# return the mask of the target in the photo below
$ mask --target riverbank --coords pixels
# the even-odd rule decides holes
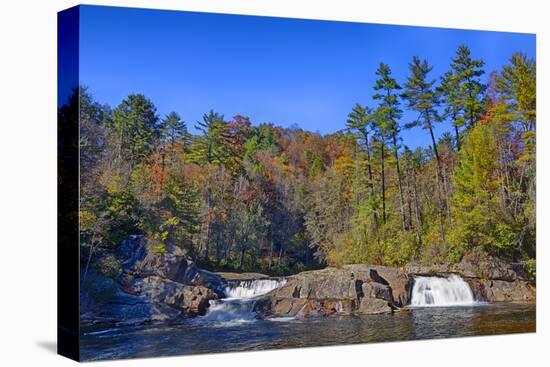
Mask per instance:
[[[456,304],[476,302],[518,302],[535,303],[536,290],[514,266],[500,259],[480,254],[467,254],[458,265],[440,264],[428,266],[410,265],[402,269],[361,264],[346,265],[342,267],[308,271],[277,279],[285,282],[260,283],[271,278],[260,273],[214,273],[198,268],[193,260],[176,246],[169,246],[165,252],[157,253],[149,249],[142,236],[133,236],[124,242],[119,253],[122,269],[121,274],[115,279],[95,274],[90,277],[91,291],[84,288],[81,297],[81,321],[83,325],[135,325],[154,322],[174,322],[186,318],[206,316],[212,306],[226,298],[253,297],[255,301],[250,304],[250,310],[256,318],[283,317],[316,317],[342,315],[389,314],[406,309],[412,302],[412,296],[416,277],[450,279],[451,275],[459,277],[469,290],[464,294],[464,284],[449,284],[449,290],[440,291],[462,299],[446,299],[444,303]],[[433,287],[428,281],[423,290],[424,304],[438,306],[438,298],[431,293]]]

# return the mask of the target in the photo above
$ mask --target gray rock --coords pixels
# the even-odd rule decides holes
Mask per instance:
[[[148,276],[150,277],[136,279],[128,289],[130,293],[141,295],[145,297],[150,304],[158,304],[162,303],[172,307],[180,311],[185,315],[204,315],[209,305],[209,301],[218,298],[217,294],[205,287],[201,286],[192,286],[186,285],[156,276]]]
[[[479,301],[494,302],[536,302],[536,291],[530,284],[525,281],[519,280],[512,281],[494,280],[490,280],[475,278],[465,278],[474,293],[474,298]]]
[[[407,266],[407,272],[412,275],[445,275],[451,273],[455,273],[461,276],[470,286],[474,294],[474,298],[478,301],[495,302],[534,302],[536,299],[536,293],[535,289],[511,263],[503,259],[488,255],[480,251],[474,251],[465,254],[460,262],[454,265],[442,264],[437,264],[425,266],[419,265],[411,265]]]
[[[392,290],[389,286],[374,282],[363,282],[362,285],[363,296],[362,299],[367,298],[374,298],[383,300],[387,303],[393,303],[393,299]]]
[[[147,246],[147,242],[143,236],[131,236],[124,241],[119,252],[119,256],[123,259],[122,264],[124,275],[128,278],[144,278],[150,276],[156,276],[188,285],[200,285],[216,289],[220,294],[223,281],[223,277],[214,273],[198,268],[192,259],[179,247],[173,244],[168,244],[165,252],[159,253],[152,250]]]
[[[521,278],[521,276],[515,271],[510,263],[499,258],[484,254],[478,251],[479,252],[471,252],[465,255],[460,262],[453,267],[454,272],[458,273],[464,277],[497,280],[512,282]]]
[[[365,297],[361,299],[357,313],[364,314],[374,314],[391,313],[393,310],[391,306],[385,300],[381,299],[368,297]]]
[[[394,309],[408,303],[410,296],[410,279],[406,274],[397,269],[357,264],[345,266],[341,268],[328,268],[320,270],[303,272],[287,278],[286,284],[258,300],[254,309],[259,313],[266,316],[296,316],[300,317],[319,316],[327,316],[337,314],[375,314],[385,312],[390,312]]]

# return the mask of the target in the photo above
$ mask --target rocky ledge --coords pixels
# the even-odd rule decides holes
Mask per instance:
[[[296,317],[392,313],[398,310],[405,310],[410,303],[415,276],[446,276],[457,273],[470,285],[476,301],[499,302],[534,302],[536,298],[535,289],[516,266],[500,259],[481,254],[469,253],[457,265],[439,264],[427,266],[410,265],[403,269],[381,266],[357,264],[304,272],[287,277],[284,285],[257,299],[253,308],[259,317]],[[253,273],[246,274],[214,273],[200,269],[178,246],[170,245],[161,253],[150,250],[142,236],[132,236],[121,245],[118,257],[121,263],[122,273],[115,279],[95,274],[81,293],[81,319],[83,324],[109,323],[128,324],[168,320],[205,314],[212,300],[224,297],[224,286],[227,282],[260,279],[266,279],[265,275]]]
[[[190,257],[185,254],[179,247],[170,244],[164,252],[160,253],[150,250],[145,239],[141,236],[132,236],[122,243],[118,256],[121,261],[122,273],[116,280],[94,273],[92,288],[81,292],[81,320],[83,324],[111,323],[116,324],[136,324],[153,321],[163,321],[206,314],[210,301],[223,297],[222,277],[214,273],[199,269]]]
[[[328,268],[321,270],[303,272],[293,276],[288,277],[285,285],[271,292],[257,301],[255,305],[255,311],[266,316],[295,316],[299,317],[312,316],[324,316],[336,314],[369,314],[390,313],[408,303],[410,296],[412,284],[412,278],[400,270],[390,267],[362,265],[347,265],[341,268]]]
[[[465,256],[460,263],[452,265],[444,264],[427,266],[411,265],[402,270],[384,266],[374,266],[358,264],[301,273],[288,277],[285,285],[269,293],[256,302],[255,311],[268,317],[281,317],[292,316],[299,317],[314,316],[391,313],[397,310],[406,310],[406,306],[411,303],[411,295],[415,276],[439,276],[446,277],[452,274],[458,274],[470,285],[476,301],[487,302],[533,302],[537,299],[535,289],[514,265],[500,259],[483,254],[470,253]]]
[[[447,264],[437,264],[428,266],[410,265],[406,268],[407,273],[411,275],[443,275],[451,273],[460,275],[470,286],[474,294],[476,301],[493,302],[535,302],[536,298],[536,289],[529,283],[520,266],[486,254],[473,252],[465,255],[459,263],[451,265]]]

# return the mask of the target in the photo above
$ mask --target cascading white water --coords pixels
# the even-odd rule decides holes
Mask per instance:
[[[467,306],[476,304],[472,291],[469,286],[462,278],[454,274],[447,277],[433,277],[419,276],[414,278],[414,284],[412,292],[411,306],[425,307]]]
[[[230,282],[224,289],[226,297],[216,301],[212,301],[206,315],[200,318],[202,321],[213,322],[219,326],[232,326],[253,321],[257,318],[253,311],[254,304],[257,297],[265,294],[285,284],[287,280],[265,279],[258,280],[250,280]]]
[[[225,287],[224,292],[227,298],[246,299],[255,297],[266,294],[271,291],[285,284],[287,280],[281,279],[282,280],[272,279],[260,279],[258,280],[247,280],[229,284]]]

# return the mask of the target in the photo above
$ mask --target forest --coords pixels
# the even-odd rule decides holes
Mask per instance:
[[[186,251],[203,268],[222,271],[256,271],[278,276],[310,269],[353,263],[384,264],[398,267],[410,263],[458,262],[466,251],[481,251],[522,264],[531,275],[535,275],[536,226],[535,207],[536,182],[535,161],[536,135],[536,63],[521,52],[513,54],[501,70],[485,71],[482,59],[476,59],[467,46],[459,46],[444,75],[434,75],[430,61],[416,57],[410,60],[407,80],[395,80],[390,65],[381,63],[376,71],[376,84],[366,87],[363,102],[350,101],[350,114],[333,124],[341,129],[327,135],[251,120],[244,113],[229,118],[213,110],[206,112],[200,121],[190,122],[175,112],[160,117],[152,100],[141,94],[130,94],[115,107],[95,102],[92,91],[85,87],[77,88],[68,103],[59,109],[60,123],[68,119],[73,106],[79,106],[80,134],[80,238],[83,270],[93,265],[106,275],[117,275],[120,270],[116,254],[123,240],[132,235],[144,235],[151,250],[163,253],[171,243]],[[424,134],[432,144],[411,150],[401,136],[404,129],[414,129],[415,134]],[[435,134],[443,122],[452,128],[442,134]],[[404,119],[404,111],[413,113],[415,120]],[[189,132],[192,123],[197,134]]]

